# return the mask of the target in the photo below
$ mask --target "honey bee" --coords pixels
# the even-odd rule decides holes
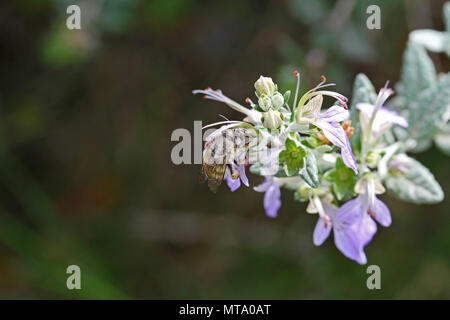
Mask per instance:
[[[237,172],[231,168],[233,163],[240,164],[244,162],[246,152],[250,146],[251,142],[256,137],[255,130],[243,128],[229,128],[216,133],[211,134],[206,140],[205,147],[203,153],[201,172],[199,179],[200,183],[208,182],[208,186],[211,191],[215,193],[221,185],[228,167],[235,180]]]

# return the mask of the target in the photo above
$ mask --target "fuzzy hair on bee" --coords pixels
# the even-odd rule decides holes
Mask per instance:
[[[216,193],[225,177],[228,166],[229,172],[233,172],[230,166],[234,163],[239,165],[244,163],[246,153],[251,143],[256,136],[252,129],[240,128],[229,128],[224,130],[219,129],[218,133],[215,132],[206,138],[203,154],[201,171],[199,181],[201,183],[208,181],[208,186],[212,192]]]

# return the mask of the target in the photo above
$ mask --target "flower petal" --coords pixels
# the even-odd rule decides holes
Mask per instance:
[[[277,217],[277,213],[279,209],[281,206],[281,202],[280,198],[281,196],[280,185],[276,183],[272,183],[268,189],[267,190],[264,197],[264,206],[266,213],[267,216],[273,218]]]
[[[358,170],[355,156],[354,155],[351,148],[350,142],[347,136],[346,137],[346,146],[341,148],[341,155],[345,165],[350,168],[357,174],[358,174]]]
[[[363,214],[359,221],[350,227],[354,232],[360,241],[362,246],[363,247],[369,243],[370,242],[377,231],[377,226],[375,222],[367,213],[363,213]]]
[[[406,119],[398,114],[396,111],[390,110],[383,106],[381,106],[376,115],[372,125],[373,134],[376,135],[383,129],[389,128],[388,124],[396,124],[403,127],[408,127],[408,123]],[[356,103],[356,108],[366,115],[362,118],[367,118],[367,120],[371,118],[375,108],[374,105],[367,103]],[[360,122],[362,123],[362,127],[365,129],[368,123],[362,120],[360,115]]]
[[[235,191],[240,187],[241,183],[240,179],[239,178],[233,179],[231,174],[229,174],[226,178],[227,183],[229,188],[230,188],[231,192],[233,192]]]
[[[246,175],[245,169],[245,165],[243,164],[239,166],[237,166],[235,167],[239,174],[240,179],[245,186],[249,187],[249,183],[248,179]]]
[[[349,115],[349,111],[344,108],[336,105],[331,107],[325,111],[321,113],[319,117],[323,120],[329,122],[340,122],[345,120],[348,119]]]
[[[319,119],[313,123],[314,125],[323,130],[323,132],[327,139],[333,144],[341,148],[346,146],[346,138],[347,136],[344,130],[339,124],[335,123],[329,123],[323,119]]]
[[[319,218],[315,227],[313,235],[313,241],[314,245],[319,246],[327,239],[330,233],[332,228],[331,224],[326,224],[324,219],[320,218]]]
[[[336,247],[347,257],[351,259],[356,261],[361,264],[367,264],[367,259],[362,249],[361,243],[360,241],[352,229],[349,228],[339,229],[334,228],[334,239]]]
[[[408,123],[406,119],[398,114],[397,112],[392,110],[392,111],[384,107],[381,107],[379,111],[381,115],[379,116],[385,117],[383,118],[388,119],[390,123],[396,124],[403,127],[408,127]]]
[[[309,100],[307,104],[301,107],[300,111],[301,117],[305,117],[314,118],[319,116],[319,115],[323,100],[323,96],[322,95],[318,95],[313,98]]]
[[[273,177],[269,176],[266,176],[266,180],[262,183],[257,186],[254,187],[254,190],[257,192],[266,192],[269,188],[273,182]]]
[[[369,103],[364,103],[364,102],[362,103],[357,103],[356,106],[357,109],[363,112],[369,116],[369,118],[371,117],[374,110],[374,105],[373,105]]]
[[[388,82],[387,82],[385,87],[380,89],[376,100],[374,105],[375,107],[379,107],[383,106],[386,101],[390,96],[394,94],[394,91],[391,89],[387,87]]]
[[[362,215],[367,209],[365,205],[363,200],[363,196],[360,196],[348,201],[341,206],[338,210],[336,214],[336,219],[342,224],[348,226],[352,225],[357,222],[358,222]]]
[[[376,197],[374,206],[370,208],[373,214],[374,219],[379,222],[382,226],[387,227],[391,225],[392,221],[392,220],[389,208],[386,205],[386,204],[377,198]]]

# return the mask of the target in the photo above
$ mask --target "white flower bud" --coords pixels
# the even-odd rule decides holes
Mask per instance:
[[[277,129],[282,125],[283,121],[281,117],[281,113],[277,111],[270,109],[270,110],[266,112],[263,114],[264,120],[264,126],[269,129]]]
[[[264,111],[267,111],[272,106],[272,102],[269,96],[263,94],[259,97],[258,102],[259,107]]]
[[[260,76],[260,78],[256,81],[254,85],[256,92],[257,95],[260,96],[263,94],[265,94],[269,96],[273,95],[275,91],[275,85],[270,77],[266,77]]]
[[[369,151],[367,155],[365,161],[366,159],[366,163],[370,168],[374,168],[377,166],[380,159],[380,155],[377,153],[370,151]]]
[[[282,94],[278,92],[272,96],[272,104],[275,109],[278,109],[282,107],[284,103],[284,98]]]

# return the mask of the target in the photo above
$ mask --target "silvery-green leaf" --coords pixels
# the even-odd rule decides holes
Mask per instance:
[[[434,137],[434,141],[437,147],[443,152],[448,155],[450,155],[450,125],[448,122],[445,127]]]
[[[447,32],[450,33],[450,2],[446,2],[443,7],[443,8],[444,24],[445,22]]]
[[[416,153],[420,153],[423,152],[428,149],[432,145],[432,141],[431,138],[427,138],[429,139],[424,139],[417,141],[413,140],[409,140],[408,146],[407,148],[408,152]],[[405,141],[409,139],[410,137],[409,133],[407,128],[404,128],[399,126],[395,126],[392,131],[397,139],[397,140],[401,141]]]
[[[320,184],[317,163],[316,159],[313,153],[309,151],[308,151],[304,159],[305,160],[305,164],[304,168],[301,169],[300,174],[300,175],[304,180],[307,184],[313,188],[317,188]]]
[[[424,139],[426,140],[421,140],[417,141],[417,145],[412,148],[407,151],[409,151],[413,153],[421,153],[429,149],[432,145],[432,140],[430,139]]]
[[[396,142],[395,137],[392,131],[390,130],[389,130],[385,132],[382,137],[385,142],[389,145],[394,143]]]
[[[298,188],[305,182],[299,177],[301,176],[294,176],[296,177],[292,177],[289,179],[285,179],[283,183],[283,187],[288,189],[291,190],[298,190]]]
[[[394,126],[392,129],[392,131],[395,135],[396,139],[400,141],[404,141],[408,139],[409,137],[409,133],[407,128],[404,128],[399,126]]]
[[[291,95],[291,91],[289,90],[288,90],[283,94],[284,102],[287,103],[288,103],[289,99]]]
[[[450,57],[450,32],[447,32],[446,35],[446,39],[444,43],[444,50],[448,57]]]
[[[354,152],[360,149],[360,140],[361,130],[359,122],[359,111],[356,107],[356,104],[363,102],[374,104],[375,103],[377,96],[375,89],[371,82],[365,74],[360,73],[356,77],[354,82],[351,102],[350,113],[350,120],[352,121],[352,125],[355,129],[354,133],[351,139],[350,138],[352,148]]]
[[[261,167],[263,166],[260,162],[252,164],[249,168],[249,171],[254,174],[261,175]]]
[[[286,130],[288,132],[299,132],[303,133],[308,132],[309,128],[309,125],[305,125],[299,124],[294,122],[294,123],[289,124],[289,125]]]
[[[446,39],[445,34],[446,33],[430,29],[423,29],[419,30],[415,30],[410,33],[409,38],[412,42],[416,43],[423,46],[427,49],[433,52],[443,52],[445,48],[445,43]]]
[[[329,145],[321,145],[319,146],[318,146],[313,150],[320,154],[321,153],[330,152],[334,148]]]
[[[424,90],[433,86],[436,82],[436,73],[434,65],[423,46],[413,42],[409,42],[403,57],[403,64],[401,78],[401,82],[395,86],[400,96],[404,96],[408,101],[410,103],[416,99],[417,95]]]
[[[407,106],[408,108],[408,102],[406,98],[402,96],[398,95],[395,96],[388,100],[387,105],[389,109],[397,110],[400,111],[402,116],[407,117],[408,113]]]
[[[377,98],[377,94],[373,85],[369,79],[365,74],[360,73],[356,76],[353,87],[351,109],[354,110],[357,103],[365,102],[373,104]]]
[[[447,111],[450,105],[450,73],[438,79],[438,84],[426,90],[419,94],[416,100],[410,103],[409,112],[409,125],[408,129],[411,136],[417,140],[425,139],[430,137],[446,123],[447,119]]]
[[[389,193],[402,200],[419,204],[430,203],[436,203],[442,201],[444,197],[444,194],[439,184],[435,179],[432,173],[424,166],[419,162],[411,158],[410,166],[408,172],[400,176],[394,176],[390,175],[385,181],[385,185]]]

